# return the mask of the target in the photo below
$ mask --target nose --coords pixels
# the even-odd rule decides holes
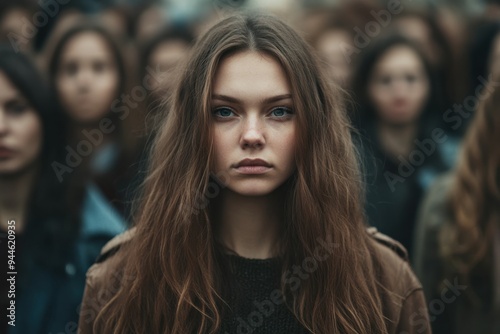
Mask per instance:
[[[265,144],[264,128],[261,122],[257,116],[249,116],[244,121],[243,128],[240,141],[240,144],[243,149],[249,149],[262,148]]]
[[[91,79],[91,75],[92,75],[89,70],[80,70],[78,74],[77,79],[78,90],[82,92],[85,92],[89,90],[90,86]]]

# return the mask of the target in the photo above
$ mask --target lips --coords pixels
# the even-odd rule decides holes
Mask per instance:
[[[0,146],[0,158],[8,158],[12,156],[14,152],[14,151],[11,150],[3,146]]]
[[[242,174],[261,174],[265,173],[271,169],[272,165],[264,160],[260,159],[243,159],[233,167],[237,170],[236,171]]]
[[[256,166],[267,167],[271,167],[273,166],[264,160],[260,159],[247,159],[249,158],[241,160],[237,165],[236,163],[236,168],[244,166]]]

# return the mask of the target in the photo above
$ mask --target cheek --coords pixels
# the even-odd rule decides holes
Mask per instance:
[[[115,98],[118,92],[119,80],[118,74],[114,72],[111,72],[99,77],[94,81],[94,87],[97,94],[101,95],[103,100],[111,100]]]
[[[42,147],[43,137],[43,132],[42,128],[41,121],[37,115],[33,111],[30,115],[26,115],[22,122],[20,122],[18,127],[19,133],[20,143],[20,147],[22,147],[23,154],[23,159],[27,164],[35,160],[40,156]]]
[[[371,99],[372,102],[376,110],[383,113],[390,105],[391,101],[391,95],[386,92],[379,92],[381,93],[374,94]]]
[[[416,107],[420,108],[423,107],[428,98],[429,92],[429,88],[425,85],[418,85],[415,89],[411,99]]]
[[[280,160],[285,163],[288,168],[293,168],[294,163],[295,159],[296,141],[296,133],[294,128],[285,131],[281,131],[276,137],[277,144],[276,148],[280,156]]]
[[[61,78],[57,80],[56,85],[56,89],[59,97],[61,101],[66,102],[68,102],[71,98],[74,93],[75,89],[75,86],[72,80],[68,80],[67,78]]]
[[[215,162],[214,160],[215,165],[214,167],[217,171],[223,168],[228,157],[227,156],[229,139],[228,132],[217,128],[213,130],[213,146],[214,150]]]

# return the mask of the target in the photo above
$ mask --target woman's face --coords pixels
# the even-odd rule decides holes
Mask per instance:
[[[117,97],[120,78],[118,68],[112,50],[104,38],[95,32],[83,32],[72,37],[64,47],[61,53],[61,59],[56,77],[56,84],[58,95],[64,109],[74,121],[82,123],[92,123],[98,121],[110,111],[112,102]]]
[[[333,30],[329,30],[320,36],[316,44],[316,48],[318,53],[328,66],[329,75],[334,81],[345,87],[349,81],[351,74],[351,57],[345,53],[348,46],[352,48],[352,38],[348,32],[340,29]]]
[[[387,51],[378,61],[375,66],[368,84],[368,94],[371,102],[375,108],[379,119],[384,122],[396,125],[402,125],[412,123],[418,120],[424,108],[430,93],[430,84],[423,64],[420,58],[410,47],[404,46],[395,46]]]
[[[228,189],[241,195],[256,196],[269,194],[285,182],[295,171],[295,151],[296,123],[290,86],[285,73],[279,63],[271,57],[255,52],[242,52],[230,56],[222,60],[216,73],[213,84],[213,95],[211,100],[215,155],[215,174],[223,177],[223,182]]]
[[[152,89],[154,93],[159,86],[163,88],[163,91],[169,91],[174,87],[175,81],[173,76],[178,65],[188,52],[189,50],[189,46],[185,41],[171,40],[169,41],[165,41],[156,46],[149,58],[148,65],[156,72],[161,72],[161,83],[156,80],[152,80]]]
[[[0,71],[0,177],[19,173],[33,165],[38,160],[41,151],[43,135],[42,124],[38,115],[25,97],[21,94],[4,73]]]

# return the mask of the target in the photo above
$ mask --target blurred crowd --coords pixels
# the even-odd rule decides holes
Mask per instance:
[[[500,1],[322,0],[240,0],[142,1],[29,0],[0,2],[0,247],[2,254],[0,303],[3,310],[10,306],[7,262],[9,226],[15,224],[16,288],[16,327],[8,326],[9,317],[2,315],[0,333],[75,333],[86,272],[108,240],[125,230],[132,220],[134,199],[141,196],[140,185],[147,173],[148,149],[159,118],[168,111],[169,95],[175,86],[176,73],[198,36],[218,19],[240,11],[259,10],[276,14],[294,27],[314,48],[328,77],[345,96],[344,106],[352,122],[352,131],[364,174],[366,222],[405,246],[415,272],[424,286],[434,333],[500,333],[500,83]]]

